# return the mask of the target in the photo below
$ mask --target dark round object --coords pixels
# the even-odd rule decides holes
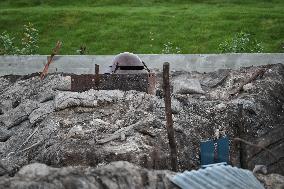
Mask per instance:
[[[114,73],[121,74],[140,73],[147,73],[147,71],[145,69],[141,59],[136,55],[132,53],[126,52],[122,53],[121,53],[116,56],[115,57],[112,64],[111,68],[111,72]]]

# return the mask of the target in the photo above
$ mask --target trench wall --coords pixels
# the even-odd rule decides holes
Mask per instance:
[[[269,64],[284,63],[284,53],[246,53],[242,54],[144,54],[138,55],[147,65],[151,69],[161,70],[164,62],[170,62],[172,71],[187,71],[210,72],[220,69],[237,69],[241,67],[264,65]],[[100,73],[105,73],[109,71],[109,68],[115,55],[61,55],[59,56],[55,56],[54,60],[49,69],[49,73],[56,72],[60,72],[80,74],[95,74],[95,64],[100,65]],[[0,76],[12,74],[17,75],[24,75],[42,71],[45,64],[46,64],[48,57],[47,55],[33,55],[31,56],[0,56]]]

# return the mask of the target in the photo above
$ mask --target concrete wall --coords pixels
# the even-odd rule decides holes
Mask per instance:
[[[189,54],[181,55],[183,54],[171,55],[162,54],[152,55],[139,55],[140,58],[147,64],[150,69],[157,69],[161,70],[164,62],[171,62],[171,70],[180,71],[188,71],[209,72],[221,69],[237,69],[237,68],[255,65],[255,66],[269,64],[284,63],[284,53],[261,53],[259,54]],[[87,55],[83,56],[77,55],[64,55],[62,56],[56,56],[49,69],[49,72],[60,72],[82,74],[90,73],[91,74],[95,73],[95,64],[100,64],[100,73],[108,72],[108,69],[112,62],[114,55]],[[42,55],[37,55],[35,56],[0,56],[0,76],[12,74],[23,75],[42,71],[47,61],[48,56]]]

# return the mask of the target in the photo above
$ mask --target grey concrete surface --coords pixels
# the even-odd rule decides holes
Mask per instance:
[[[240,67],[254,66],[280,63],[284,63],[284,53],[269,53],[249,54],[245,53],[243,54],[143,54],[138,56],[148,65],[149,69],[156,69],[161,70],[164,62],[168,62],[171,63],[171,70],[180,71],[187,71],[210,72],[220,69],[236,69]],[[115,55],[61,55],[55,57],[49,69],[49,73],[56,72],[60,72],[80,74],[90,74],[95,73],[95,64],[100,65],[100,73],[104,73],[109,71],[109,68]],[[0,76],[12,74],[19,75],[23,75],[42,71],[46,62],[47,62],[48,56],[44,55],[36,55],[34,56],[0,56]]]

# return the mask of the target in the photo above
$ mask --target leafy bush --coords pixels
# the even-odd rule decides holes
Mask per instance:
[[[14,38],[9,35],[5,30],[0,36],[0,55],[15,54],[19,54],[20,52],[20,51],[14,44]]]
[[[15,37],[11,37],[5,30],[1,35],[0,33],[0,54],[3,55],[28,55],[35,54],[39,48],[37,44],[38,44],[38,30],[34,28],[33,24],[29,23],[26,25],[24,25],[24,27],[22,36],[21,41],[21,47],[17,47],[15,44]]]
[[[29,23],[27,24],[29,25],[24,25],[24,31],[22,39],[22,44],[23,48],[21,50],[21,54],[35,54],[38,49],[39,48],[37,44],[38,44],[38,30],[34,28],[33,24]]]
[[[244,32],[239,32],[232,38],[230,38],[226,40],[219,45],[219,50],[223,53],[258,53],[263,52],[263,47],[260,42],[259,42],[255,39],[254,39],[252,35]]]

